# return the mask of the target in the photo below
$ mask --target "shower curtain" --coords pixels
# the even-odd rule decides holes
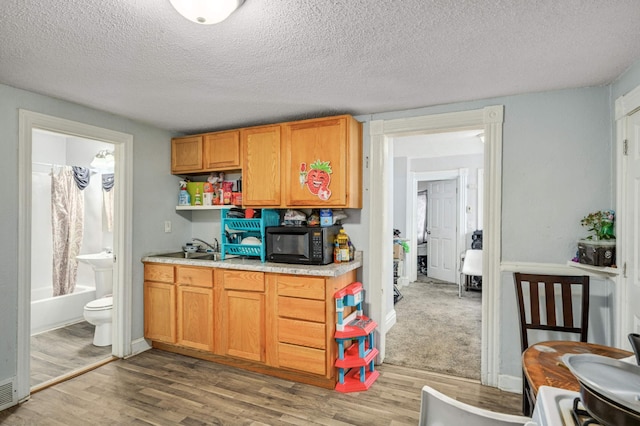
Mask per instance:
[[[84,195],[82,191],[88,182],[88,174],[84,168],[73,168],[69,166],[62,166],[57,170],[52,170],[51,200],[52,208],[53,254],[53,297],[73,293],[76,284],[77,272],[77,262],[76,257],[79,253],[83,235],[84,217]]]

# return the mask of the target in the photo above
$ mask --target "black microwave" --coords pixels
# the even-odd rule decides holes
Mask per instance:
[[[267,227],[265,232],[266,244],[266,261],[281,263],[302,264],[321,265],[328,264],[333,262],[334,240],[342,226],[337,225],[326,227],[289,226]]]

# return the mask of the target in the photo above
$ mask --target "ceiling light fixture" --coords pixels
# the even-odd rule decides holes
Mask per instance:
[[[173,7],[183,16],[189,20],[196,23],[209,25],[221,22],[229,16],[239,7],[243,4],[244,0],[169,0]]]

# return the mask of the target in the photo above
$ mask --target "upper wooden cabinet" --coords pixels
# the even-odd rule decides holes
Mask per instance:
[[[241,165],[240,130],[229,131],[205,134],[203,143],[204,153],[204,171],[211,171],[235,169],[239,169]]]
[[[196,136],[190,136],[175,138],[172,139],[171,150],[171,170],[172,174],[190,173],[203,171],[203,137],[200,135]]]
[[[212,171],[241,169],[240,130],[229,131],[182,137],[172,139],[172,153],[171,170],[172,174],[185,174],[202,173]]]
[[[361,140],[362,136],[362,125],[352,117],[347,115],[287,123],[283,125],[282,148],[283,179],[286,206],[299,207],[331,207],[362,208],[362,166],[361,162],[362,154]]]
[[[240,133],[241,137],[243,169],[243,205],[248,206],[264,206],[276,207],[281,205],[281,125],[272,125],[252,128],[242,129]]]
[[[220,170],[241,170],[243,177],[243,205],[247,207],[362,208],[362,124],[349,115],[342,115],[333,117],[305,120],[176,138],[172,139],[172,174],[194,174]]]

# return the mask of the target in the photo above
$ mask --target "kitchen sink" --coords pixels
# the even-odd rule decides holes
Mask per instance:
[[[214,253],[197,253],[173,252],[171,253],[167,253],[152,255],[156,257],[179,258],[195,260],[221,260],[221,253],[218,252]]]

